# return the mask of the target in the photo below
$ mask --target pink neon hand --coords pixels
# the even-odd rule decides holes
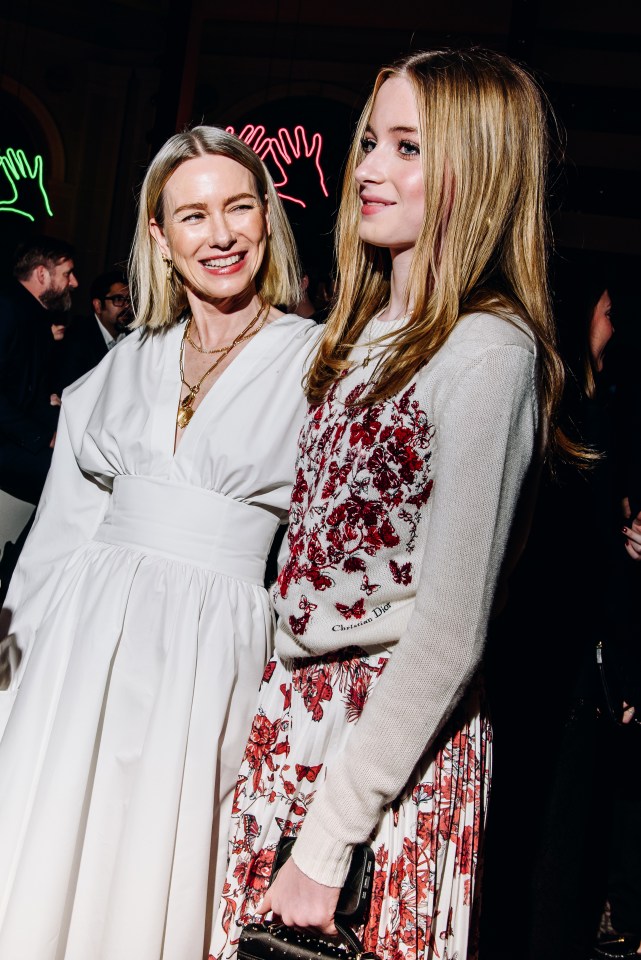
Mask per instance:
[[[308,143],[306,130],[298,124],[294,129],[293,139],[288,129],[280,127],[277,138],[270,138],[270,148],[263,158],[267,163],[267,156],[270,154],[280,173],[280,179],[274,181],[280,197],[288,199],[305,207],[306,203],[300,197],[308,193],[311,168],[305,161],[311,161],[315,167],[314,180],[318,179],[319,186],[324,196],[329,197],[321,164],[322,136],[318,132],[313,134],[310,142]]]
[[[321,164],[322,138],[320,133],[314,133],[308,143],[306,130],[300,125],[295,126],[293,138],[288,128],[280,128],[277,137],[266,137],[264,126],[247,124],[238,135],[241,140],[253,149],[266,164],[272,173],[277,191],[280,197],[291,201],[303,207],[308,206],[302,197],[309,194],[310,179],[318,183],[324,196],[329,197]],[[235,134],[234,127],[228,126],[226,131]]]
[[[248,146],[262,159],[264,159],[264,154],[269,148],[271,138],[265,138],[265,127],[261,125],[246,124],[238,135],[232,125],[225,128],[227,132],[237,136],[243,142]]]

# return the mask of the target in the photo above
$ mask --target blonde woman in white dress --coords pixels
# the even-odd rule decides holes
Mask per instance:
[[[6,727],[0,747],[0,956],[9,960],[127,960],[196,960],[208,953],[211,916],[220,894],[231,796],[270,640],[272,617],[263,582],[265,561],[278,525],[286,520],[293,479],[296,440],[305,409],[300,377],[314,341],[314,323],[280,312],[272,304],[296,302],[298,292],[297,259],[290,228],[264,165],[248,147],[220,129],[201,127],[171,138],[152,162],[143,186],[131,265],[138,331],[117,346],[96,369],[65,391],[53,462],[34,525],[7,596],[5,618],[12,619],[2,653],[11,681],[0,697]]]

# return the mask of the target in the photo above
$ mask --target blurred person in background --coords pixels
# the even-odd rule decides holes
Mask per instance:
[[[47,237],[35,237],[18,247],[13,266],[14,281],[12,287],[0,296],[0,488],[18,499],[37,504],[50,465],[57,415],[50,401],[52,390],[52,358],[57,331],[52,328],[62,326],[56,314],[68,312],[71,306],[71,293],[78,285],[74,270],[74,250],[67,242]]]
[[[127,277],[122,270],[111,270],[100,275],[93,280],[90,291],[92,315],[75,317],[65,330],[64,340],[56,354],[56,392],[60,395],[63,389],[98,364],[103,357],[129,332],[129,325],[132,319],[131,302]]]
[[[615,438],[616,400],[612,382],[605,377],[617,309],[616,286],[602,270],[560,260],[554,274],[554,303],[562,355],[568,371],[559,421],[571,437],[594,451],[588,470],[561,460],[543,478],[526,549],[512,578],[509,603],[492,630],[488,661],[488,682],[495,734],[495,775],[489,821],[481,960],[498,960],[512,956],[515,937],[528,960],[587,960],[596,940],[604,904],[609,897],[616,929],[641,941],[641,889],[635,873],[641,850],[641,819],[638,809],[641,731],[629,727],[641,698],[641,639],[632,597],[639,594],[639,569],[631,561],[633,534],[622,530],[623,520]],[[528,831],[518,859],[525,892],[513,884],[514,837]],[[635,911],[617,909],[623,887],[635,898]],[[624,804],[635,803],[637,814],[624,819],[620,801],[627,795]],[[637,855],[622,857],[615,852],[625,844],[638,848]],[[604,696],[603,675],[606,679],[612,713]]]

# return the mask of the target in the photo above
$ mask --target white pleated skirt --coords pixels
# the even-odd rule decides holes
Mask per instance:
[[[197,960],[207,955],[213,917],[223,881],[231,798],[271,637],[271,612],[261,581],[264,559],[276,521],[265,512],[236,503],[225,520],[223,498],[196,490],[178,523],[169,528],[167,517],[175,518],[177,490],[147,482],[122,484],[97,538],[76,551],[67,562],[53,606],[38,631],[0,748],[0,957],[9,960]],[[212,549],[211,529],[218,531],[221,562]]]

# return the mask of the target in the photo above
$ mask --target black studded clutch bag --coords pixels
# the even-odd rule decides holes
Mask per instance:
[[[349,870],[338,900],[336,912],[339,921],[343,922],[347,921],[354,926],[361,924],[366,920],[371,899],[375,860],[373,851],[368,844],[359,844],[354,847]],[[295,837],[283,837],[279,843],[270,881],[273,882],[277,872],[289,857],[295,842]]]
[[[322,935],[272,922],[246,924],[241,931],[238,949],[239,960],[320,960],[378,960],[376,954],[364,951],[361,943],[352,931],[340,924],[336,923],[342,941],[328,938]]]

